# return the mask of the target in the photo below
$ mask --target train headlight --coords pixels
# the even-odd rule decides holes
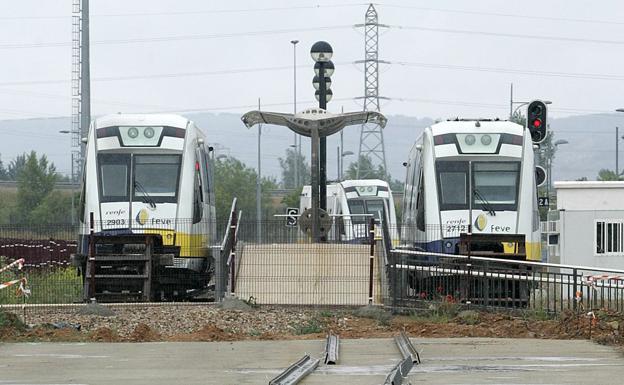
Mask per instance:
[[[491,136],[486,134],[486,135],[481,136],[481,143],[486,146],[490,145],[492,141],[492,140]]]
[[[138,137],[139,133],[138,129],[135,127],[130,127],[128,130],[128,136],[133,139]]]
[[[154,135],[154,129],[151,127],[146,127],[143,132],[144,136],[147,138],[152,138]]]
[[[464,140],[467,145],[473,145],[476,141],[476,139],[474,135],[470,134],[466,136]]]
[[[448,241],[446,241],[445,244],[445,248],[447,249],[451,249],[453,245],[452,246],[452,242]]]

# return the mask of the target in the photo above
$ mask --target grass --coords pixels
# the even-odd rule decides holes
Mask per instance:
[[[312,319],[303,324],[294,325],[294,332],[296,335],[315,334],[323,332],[323,329],[317,319]]]
[[[431,305],[429,309],[423,312],[415,313],[411,316],[415,321],[435,323],[448,323],[452,320],[458,315],[460,308],[457,304],[449,302],[442,302],[442,303]]]
[[[392,319],[392,315],[387,311],[382,308],[375,306],[365,306],[357,309],[354,313],[356,316],[366,318],[377,320],[380,325],[385,326],[389,326]]]
[[[82,278],[77,276],[75,267],[60,267],[58,268],[42,268],[25,273],[21,272],[15,274],[7,272],[0,274],[0,278],[3,282],[24,277],[28,279],[27,288],[31,290],[31,295],[25,298],[16,292],[17,285],[6,288],[0,291],[0,304],[58,304],[79,302],[82,298]]]
[[[14,314],[6,312],[0,308],[0,328],[9,328],[24,329],[25,325],[21,319]]]

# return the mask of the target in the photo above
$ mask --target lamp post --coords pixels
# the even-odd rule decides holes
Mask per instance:
[[[551,198],[550,194],[552,182],[552,162],[553,154],[551,153],[548,159],[548,177],[547,194],[549,202],[549,209],[550,207],[550,198]],[[555,149],[560,145],[566,144],[570,143],[567,140],[563,139],[559,139],[554,142],[553,145]]]
[[[351,155],[353,155],[355,154],[351,151],[343,151],[341,154],[339,161],[339,179],[341,182],[344,178],[343,179],[344,163],[344,157]]]
[[[327,104],[331,99],[333,95],[330,88],[331,84],[331,77],[334,71],[334,66],[330,59],[333,57],[333,50],[330,44],[324,41],[318,41],[311,46],[310,54],[315,63],[314,67],[315,75],[313,79],[313,85],[316,90],[315,95],[319,103],[319,109],[327,110]],[[318,192],[319,196],[320,208],[326,210],[327,206],[326,201],[327,176],[326,167],[326,136],[321,136],[319,144],[319,190]],[[313,187],[312,195],[313,199],[316,192]]]
[[[620,140],[619,133],[619,129],[620,128],[616,127],[616,168],[615,172],[617,177],[618,177],[623,174],[624,174],[624,170],[620,175],[619,171],[619,138]],[[617,111],[615,112],[624,112],[624,108],[619,108],[615,110]],[[620,138],[624,139],[624,135]]]
[[[72,151],[70,161],[71,159],[71,223],[73,226],[76,222],[75,201],[75,189],[77,181],[77,177],[74,162],[75,161],[74,157],[74,153]],[[59,130],[58,132],[62,134],[69,134],[72,132],[69,130]]]
[[[293,46],[293,113],[296,113],[297,109],[297,103],[296,70],[296,46],[300,40],[292,40],[290,41]],[[300,156],[298,149],[298,134],[294,132],[294,139],[295,159],[294,180],[294,184],[293,188],[297,188],[299,186],[298,163],[298,156]]]

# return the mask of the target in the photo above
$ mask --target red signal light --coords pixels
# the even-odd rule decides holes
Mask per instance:
[[[532,125],[535,128],[540,128],[542,125],[542,123],[541,119],[537,118],[533,120]]]

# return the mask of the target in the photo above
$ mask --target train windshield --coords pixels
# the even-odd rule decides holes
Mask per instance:
[[[371,215],[356,215],[359,214],[372,214],[378,222],[379,220],[379,212],[384,212],[384,205],[382,199],[349,199],[348,202],[350,212],[352,216],[351,219],[352,223],[356,224],[360,224],[367,223]]]
[[[474,201],[475,205],[489,204],[495,208],[500,206],[500,209],[515,209],[517,200],[519,167],[519,163],[515,162],[503,162],[497,163],[485,162],[473,163],[473,170],[474,188],[475,192]]]
[[[519,162],[472,162],[472,170],[469,170],[469,161],[439,161],[436,163],[439,200],[441,210],[464,210],[469,209],[469,178],[472,177],[473,192],[472,197],[473,208],[478,209],[497,210],[517,210],[517,202],[520,166]]]
[[[143,155],[121,154],[100,154],[98,158],[99,164],[99,189],[102,202],[129,202],[130,186],[134,186],[132,200],[159,203],[176,203],[181,160],[180,155]]]
[[[133,200],[137,200],[152,199],[155,203],[170,202],[175,202],[178,188],[178,181],[180,166],[180,155],[134,155],[134,173],[135,187]]]

